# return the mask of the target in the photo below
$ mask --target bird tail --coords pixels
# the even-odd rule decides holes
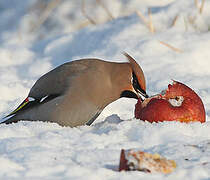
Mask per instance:
[[[3,120],[5,121],[1,122],[0,123],[1,124],[6,124],[15,123],[19,121],[16,117],[16,116],[14,113],[13,115],[8,117],[9,116],[4,117]]]
[[[21,110],[26,109],[24,108],[28,106],[25,105],[28,105],[29,101],[30,103],[28,96],[16,109],[9,114],[2,119],[4,119],[16,114],[18,112]]]
[[[39,101],[34,99],[30,99],[28,96],[16,109],[9,114],[3,118],[4,121],[0,123],[1,124],[5,123],[6,124],[15,123],[19,121],[20,120],[21,120],[20,116],[25,110],[34,106],[38,104],[39,102]]]

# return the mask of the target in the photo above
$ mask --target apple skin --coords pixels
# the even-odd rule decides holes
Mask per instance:
[[[169,84],[167,89],[164,95],[160,94],[151,98],[147,98],[142,103],[140,99],[139,99],[135,107],[135,118],[143,120],[146,120],[150,122],[176,121],[185,122],[193,122],[198,121],[203,123],[205,120],[206,115],[205,114],[205,109],[202,101],[200,97],[190,88],[182,83],[175,81],[173,81],[173,85]],[[180,106],[173,106],[169,101],[172,99],[174,99],[178,97],[183,97],[183,101]]]
[[[129,169],[128,163],[127,165],[128,160],[126,160],[125,155],[125,151],[123,148],[121,151],[120,158],[119,171],[125,170],[126,171],[130,170]]]

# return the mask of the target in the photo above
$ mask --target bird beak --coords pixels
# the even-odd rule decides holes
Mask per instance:
[[[149,97],[147,93],[142,89],[135,89],[136,92],[139,99],[140,98],[143,102],[144,99]]]
[[[138,89],[133,87],[134,86],[130,86],[130,87],[124,89],[121,94],[120,97],[134,98],[138,100],[139,99],[141,99],[143,101],[144,99],[149,97],[143,89],[139,89],[138,87]]]
[[[144,75],[143,71],[139,65],[135,60],[135,59],[130,56],[129,54],[125,53],[124,54],[127,58],[128,59],[132,69],[132,84],[134,91],[133,91],[138,97],[140,99],[143,101],[142,97],[144,98],[148,98],[149,96],[147,95],[145,89],[146,91],[146,84]]]

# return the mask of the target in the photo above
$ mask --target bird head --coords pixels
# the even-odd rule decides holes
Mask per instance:
[[[145,98],[149,97],[146,92],[146,83],[143,71],[142,70],[138,63],[129,55],[126,53],[123,54],[127,57],[127,58],[129,61],[129,63],[131,70],[129,86],[121,93],[121,97],[125,97],[139,99],[139,98],[143,101],[142,96]]]

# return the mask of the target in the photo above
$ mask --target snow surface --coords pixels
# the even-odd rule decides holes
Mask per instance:
[[[0,117],[4,116],[13,110],[26,96],[36,79],[56,66],[68,61],[83,58],[92,57],[121,62],[127,60],[121,52],[126,51],[138,61],[144,71],[147,82],[147,91],[150,95],[155,94],[166,88],[171,79],[183,82],[195,90],[203,100],[206,110],[207,123],[191,123],[187,124],[176,122],[150,123],[134,119],[134,107],[136,100],[123,98],[107,106],[92,126],[83,126],[75,128],[63,127],[53,123],[33,122],[22,122],[8,125],[0,124],[0,179],[95,179],[160,179],[185,179],[193,180],[210,179],[210,124],[209,120],[210,112],[210,53],[209,49],[210,41],[210,25],[209,21],[210,15],[210,2],[206,1],[201,15],[195,6],[193,0],[161,1],[150,0],[112,1],[103,1],[115,18],[111,21],[93,26],[89,25],[83,28],[77,24],[88,20],[80,13],[78,1],[53,1],[58,3],[48,19],[43,18],[47,15],[40,12],[43,6],[39,6],[36,0],[25,1],[21,4],[18,0],[0,1],[1,16],[0,29]],[[177,164],[176,171],[169,175],[155,174],[148,174],[141,172],[117,172],[121,148],[137,148],[150,153],[158,153],[167,158],[175,160]],[[147,7],[151,8],[153,23],[156,31],[153,35],[134,11],[139,10],[147,18]],[[105,13],[103,9],[97,7],[94,0],[87,4],[87,11],[97,20],[104,22],[101,14]],[[159,42],[161,41],[182,50],[177,52]],[[178,14],[176,25],[171,26],[173,21]]]

